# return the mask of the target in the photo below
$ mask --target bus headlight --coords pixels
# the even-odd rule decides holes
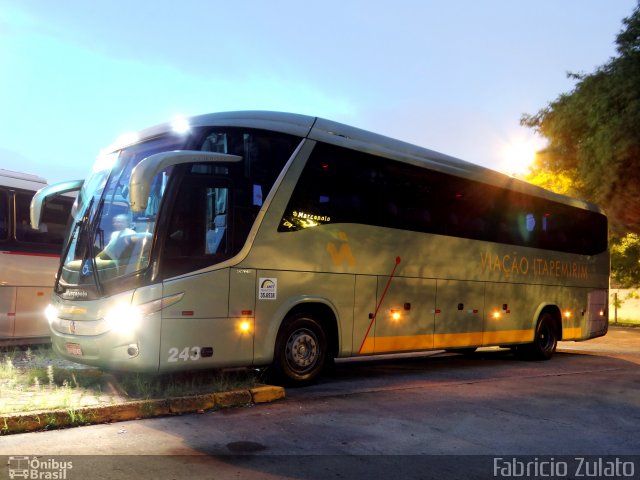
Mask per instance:
[[[109,329],[117,332],[118,333],[131,333],[139,326],[142,319],[142,313],[139,307],[128,304],[122,304],[114,306],[105,316],[104,319]]]
[[[165,308],[179,302],[185,294],[182,292],[177,294],[172,295],[138,305],[124,304],[117,305],[107,312],[104,318],[109,330],[114,330],[119,333],[131,333],[139,327],[144,317],[160,311]]]

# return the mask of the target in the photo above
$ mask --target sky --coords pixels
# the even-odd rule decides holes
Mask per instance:
[[[615,55],[615,37],[622,28],[622,18],[630,16],[638,0],[331,0],[308,2],[296,0],[111,0],[107,2],[89,2],[85,0],[0,0],[0,168],[40,175],[51,183],[86,177],[99,151],[123,134],[169,121],[177,116],[236,110],[275,110],[319,116],[403,140],[506,173],[518,173],[517,164],[531,147],[542,148],[544,142],[518,123],[523,113],[534,114],[576,85],[566,73],[591,73]]]

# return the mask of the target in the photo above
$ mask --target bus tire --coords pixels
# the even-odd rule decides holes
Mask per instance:
[[[301,313],[286,319],[281,328],[277,338],[274,361],[274,368],[278,377],[286,383],[294,385],[302,385],[310,382],[323,370],[327,357],[327,341],[326,334],[321,324],[309,315]]]
[[[536,328],[534,340],[531,344],[519,346],[516,351],[519,355],[530,360],[549,360],[555,352],[557,346],[558,336],[555,319],[553,315],[548,312],[544,312],[540,317]]]

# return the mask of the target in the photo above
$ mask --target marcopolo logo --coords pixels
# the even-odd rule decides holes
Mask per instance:
[[[74,467],[71,461],[62,461],[54,459],[45,459],[36,457],[20,456],[10,456],[8,461],[9,479],[20,478],[38,480],[64,480],[68,479],[68,471]]]
[[[87,298],[89,294],[88,295],[88,291],[84,290],[74,289],[69,289],[63,293],[63,297],[66,298],[76,299],[81,298]]]

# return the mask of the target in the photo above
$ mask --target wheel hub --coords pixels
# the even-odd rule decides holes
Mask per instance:
[[[291,335],[287,344],[287,360],[292,368],[299,371],[308,369],[314,365],[318,358],[318,343],[314,334],[307,330],[298,330]]]

